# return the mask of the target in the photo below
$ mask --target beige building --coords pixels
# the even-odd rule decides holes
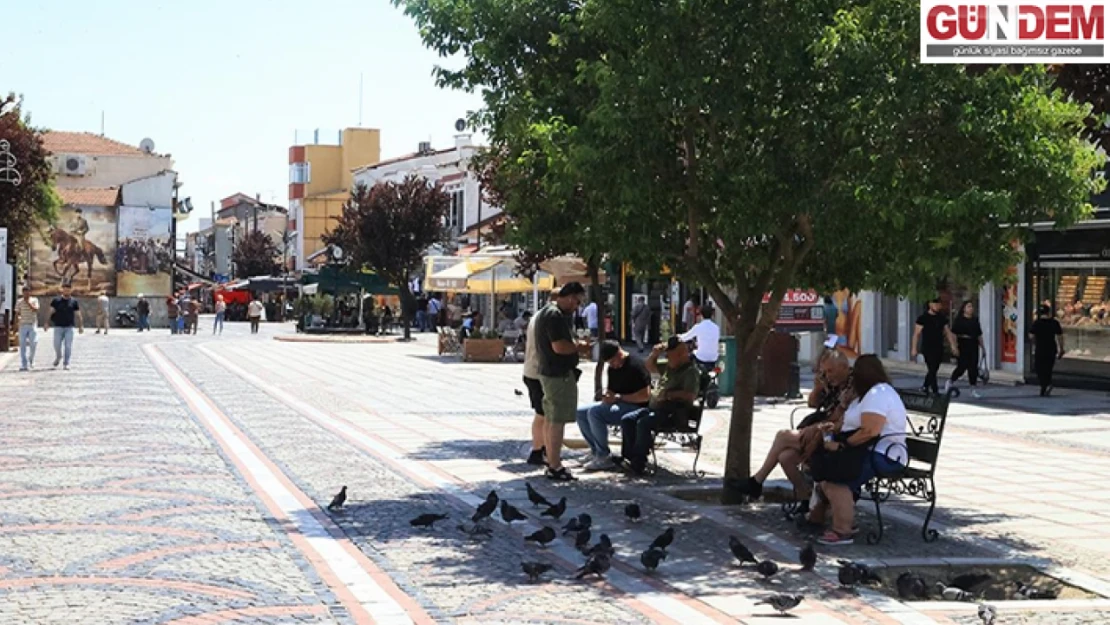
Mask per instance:
[[[44,147],[52,153],[56,175],[56,185],[59,189],[74,188],[100,188],[119,187],[127,182],[154,175],[174,167],[171,156],[154,153],[152,145],[149,151],[92,133],[78,132],[48,131],[43,134]]]

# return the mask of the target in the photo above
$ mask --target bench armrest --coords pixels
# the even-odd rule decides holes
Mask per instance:
[[[795,420],[795,416],[799,411],[808,409],[809,410],[813,410],[808,406],[798,406],[793,409],[790,414],[790,425],[792,430],[797,429]]]

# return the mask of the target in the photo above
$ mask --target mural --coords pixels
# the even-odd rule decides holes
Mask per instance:
[[[103,291],[110,295],[115,295],[115,270],[116,214],[115,207],[67,205],[61,209],[59,219],[55,226],[43,226],[36,237],[32,237],[30,275],[29,280],[34,295],[52,295],[58,293],[63,282],[70,282],[77,297],[97,296]]]
[[[172,208],[156,208],[120,206],[118,218],[118,245],[116,255],[117,279],[117,293],[121,296],[135,296],[139,294],[159,296],[171,295],[172,286]]]
[[[1002,363],[1016,364],[1018,347],[1018,324],[1020,312],[1018,307],[1019,299],[1017,279],[1017,267],[1010,267],[1009,273],[1012,283],[1004,287],[1002,297],[1001,351],[1001,359]]]
[[[862,319],[862,310],[859,295],[846,289],[832,293],[831,297],[837,312],[835,322],[836,334],[840,339],[840,349],[850,358],[857,358],[862,353],[862,333],[861,329]]]

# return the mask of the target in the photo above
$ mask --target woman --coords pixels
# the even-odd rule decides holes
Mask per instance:
[[[1065,353],[1061,323],[1053,317],[1050,306],[1042,306],[1039,311],[1039,318],[1031,325],[1029,337],[1034,342],[1034,367],[1040,386],[1040,396],[1045,397],[1051,395],[1052,387],[1054,366],[1057,359],[1063,357]]]
[[[945,394],[966,371],[972,391],[973,397],[980,398],[981,394],[975,389],[978,380],[979,368],[979,356],[983,346],[983,333],[978,319],[975,315],[974,304],[970,301],[964,301],[961,307],[960,313],[952,323],[952,332],[956,336],[959,355],[957,365],[945,387]]]
[[[806,519],[812,524],[824,524],[826,510],[832,512],[832,527],[817,539],[823,545],[850,545],[854,540],[854,493],[878,473],[885,475],[901,472],[907,463],[905,438],[906,422],[906,409],[897,391],[891,386],[889,377],[878,357],[870,353],[860,357],[853,367],[851,385],[856,397],[846,409],[840,433],[827,438],[821,451],[811,462],[811,468],[821,498]]]
[[[213,334],[222,334],[226,313],[227,305],[222,294],[216,294],[215,311],[215,316],[213,328]]]

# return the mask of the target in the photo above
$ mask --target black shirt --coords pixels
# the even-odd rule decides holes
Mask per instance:
[[[71,327],[75,326],[75,314],[79,309],[79,305],[76,299],[72,298],[66,299],[61,297],[57,297],[51,302],[51,306],[54,311],[51,317],[51,322],[54,327]]]
[[[609,391],[621,395],[629,395],[650,387],[651,381],[651,376],[642,359],[630,354],[625,357],[622,367],[616,368],[610,366],[608,370],[607,387]]]
[[[552,346],[553,342],[564,340],[570,342],[574,341],[572,330],[573,317],[562,312],[556,304],[552,303],[543,308],[537,315],[535,320],[536,326],[537,349],[540,365],[540,374],[549,377],[562,377],[577,367],[579,358],[577,352],[567,355],[556,354]]]
[[[952,328],[952,332],[957,336],[957,340],[961,343],[977,344],[979,338],[983,333],[978,319],[974,317],[970,318],[960,315],[953,321]]]
[[[934,352],[943,351],[944,339],[944,330],[949,321],[946,315],[927,312],[918,317],[916,324],[923,327],[921,335],[921,352]]]
[[[145,300],[140,300],[137,304],[137,310],[140,315],[150,315],[150,305],[148,301],[144,299]]]
[[[1062,328],[1058,320],[1051,318],[1038,318],[1031,326],[1030,333],[1034,336],[1035,342],[1035,358],[1054,359],[1058,352],[1056,341],[1056,337],[1062,334]]]

